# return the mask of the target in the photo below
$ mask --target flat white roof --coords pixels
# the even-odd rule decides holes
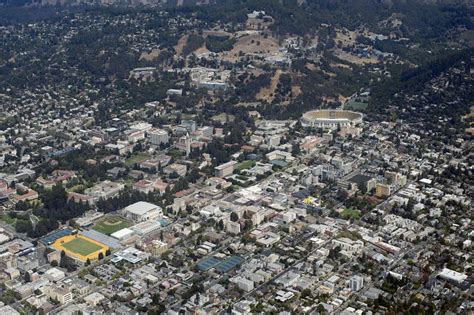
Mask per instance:
[[[135,203],[126,207],[125,210],[136,215],[142,215],[146,213],[155,209],[160,209],[160,207],[151,203],[141,201],[136,203]]]
[[[120,239],[127,236],[131,235],[135,232],[134,231],[128,228],[124,228],[122,229],[117,231],[111,234],[111,236],[115,238]]]
[[[447,268],[444,268],[439,274],[439,276],[444,277],[442,278],[453,280],[460,283],[467,279],[468,278],[467,275],[464,274]]]
[[[421,181],[419,182],[430,185],[432,182],[432,180],[426,178],[424,178],[418,181]]]
[[[235,161],[230,161],[215,167],[215,169],[220,170],[224,169],[228,167],[234,166],[234,165],[238,163]]]

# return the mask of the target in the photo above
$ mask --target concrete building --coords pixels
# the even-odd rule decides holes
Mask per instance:
[[[147,259],[150,257],[150,254],[141,251],[133,247],[129,247],[119,252],[114,253],[113,257],[111,260],[113,263],[117,263],[122,261],[123,260],[124,260],[130,263],[135,264]]]
[[[162,129],[152,128],[154,129],[150,129],[147,133],[147,135],[150,141],[153,145],[157,145],[166,144],[169,142],[169,137],[168,132]]]
[[[17,262],[18,269],[25,271],[28,271],[38,267],[39,265],[37,254],[36,250],[34,250],[25,255],[22,255],[18,257]]]
[[[339,246],[341,249],[350,254],[358,253],[362,250],[364,242],[360,241],[361,240],[354,241],[348,238],[338,238],[340,239],[336,239],[332,240],[332,242],[335,246]]]
[[[139,122],[135,124],[131,126],[130,125],[130,129],[134,131],[148,131],[152,129],[152,125],[149,123],[143,122]]]
[[[280,145],[281,136],[279,135],[273,135],[266,138],[265,139],[267,143],[267,145],[271,148],[272,148],[276,147]]]
[[[234,172],[234,168],[237,163],[236,161],[229,161],[229,162],[222,164],[216,167],[215,168],[215,177],[221,177],[219,178],[225,177],[230,175]]]
[[[355,292],[361,290],[364,284],[364,279],[360,276],[356,275],[352,277],[351,277],[349,281],[349,286],[351,290]]]
[[[134,231],[134,233],[142,237],[158,232],[161,228],[162,226],[159,221],[151,220],[152,221],[148,221],[142,222],[131,227],[130,229]]]
[[[234,234],[239,234],[241,230],[240,225],[240,223],[231,221],[228,221],[226,225],[226,228],[229,233]]]
[[[20,313],[14,309],[14,308],[9,305],[5,305],[0,307],[0,314],[5,315],[19,315],[22,313]]]
[[[85,190],[84,193],[85,195],[93,197],[94,202],[95,202],[102,198],[103,199],[108,199],[117,196],[125,187],[125,185],[120,183],[112,182],[107,180],[100,183],[99,183],[92,187]]]
[[[379,197],[383,198],[384,197],[389,197],[391,194],[391,186],[386,184],[378,183],[377,182],[376,189],[376,196]]]
[[[143,179],[142,179],[133,184],[133,186],[132,186],[134,190],[147,194],[154,191],[155,189],[155,182],[149,180]]]
[[[125,240],[134,235],[134,231],[128,228],[124,228],[124,229],[119,230],[111,234],[111,237],[115,238],[121,241]]]
[[[73,295],[69,287],[63,284],[51,284],[44,287],[43,291],[46,296],[51,299],[56,300],[61,304],[65,304],[72,301],[73,299]]]
[[[151,203],[141,201],[128,206],[123,211],[126,217],[136,222],[142,222],[154,219],[162,218],[163,213],[162,208],[158,206]]]
[[[182,164],[180,164],[174,163],[164,168],[164,173],[169,175],[175,172],[180,176],[182,177],[186,176],[187,170],[187,166]]]
[[[53,267],[45,272],[44,275],[46,278],[47,279],[53,282],[56,282],[64,278],[65,277],[65,273],[57,268],[55,268]]]
[[[289,162],[293,161],[295,158],[289,152],[278,150],[276,150],[272,152],[266,154],[266,157],[269,161],[280,160],[284,161]]]
[[[187,155],[188,157],[191,151],[191,146],[192,140],[189,135],[190,134],[186,134],[186,135],[179,138],[177,143],[175,144],[176,148],[184,152],[185,152],[186,157]]]
[[[185,128],[188,132],[189,133],[191,133],[195,131],[197,126],[196,122],[193,120],[182,120],[181,122],[181,126]]]
[[[136,131],[131,131],[127,136],[127,140],[131,143],[135,143],[141,140],[145,139],[145,132],[143,131],[138,130]]]
[[[212,138],[214,132],[214,128],[211,126],[205,126],[198,129],[201,133],[201,136],[204,138]]]
[[[88,304],[92,306],[95,306],[105,299],[105,296],[98,292],[94,292],[84,297],[84,301]]]
[[[453,282],[457,284],[460,284],[465,281],[468,277],[467,275],[447,268],[444,268],[438,275],[440,278]]]
[[[240,289],[246,292],[249,292],[253,290],[254,288],[254,282],[245,278],[239,276],[235,278],[234,277],[233,281],[238,287]]]

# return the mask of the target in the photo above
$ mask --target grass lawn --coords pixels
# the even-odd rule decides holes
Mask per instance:
[[[139,153],[132,155],[130,158],[125,161],[125,163],[127,166],[131,166],[137,163],[139,163],[149,158],[149,155],[145,153]]]
[[[9,216],[8,214],[5,214],[0,216],[0,220],[10,225],[14,225],[16,221],[16,219]]]
[[[342,230],[344,231],[339,232],[337,236],[339,238],[348,238],[355,241],[361,239],[362,239],[362,237],[358,232],[354,231]]]
[[[354,102],[349,102],[345,107],[348,109],[364,111],[367,109],[368,105],[368,103],[364,102],[360,102],[352,101]]]
[[[183,156],[183,152],[178,149],[177,149],[174,148],[169,150],[167,155],[168,155],[175,159],[178,159]]]
[[[73,186],[70,188],[66,189],[66,192],[75,192],[85,189],[85,186],[83,184],[79,184],[74,186]]]
[[[211,118],[212,121],[218,121],[222,123],[231,122],[233,121],[235,117],[233,115],[224,113],[223,113],[216,115],[212,117]]]
[[[347,208],[349,209],[346,209],[341,213],[342,217],[347,219],[348,218],[358,219],[361,217],[361,213],[359,210],[351,208]]]
[[[102,249],[102,247],[98,245],[81,238],[76,238],[71,241],[61,245],[63,246],[63,247],[72,252],[79,254],[83,256],[87,256],[97,251]]]
[[[242,162],[235,168],[240,171],[242,170],[249,169],[255,166],[256,162],[251,160],[247,160]]]
[[[117,231],[128,227],[132,225],[131,222],[120,217],[106,217],[106,218],[102,220],[93,227],[93,229],[104,234],[108,235],[112,234]]]

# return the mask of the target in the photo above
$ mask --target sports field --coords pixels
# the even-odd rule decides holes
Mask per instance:
[[[88,241],[81,238],[78,238],[66,243],[62,246],[70,251],[77,253],[81,255],[86,256],[92,253],[101,249],[102,247],[93,243]]]
[[[115,232],[124,228],[130,227],[133,224],[127,220],[118,216],[114,216],[110,217],[107,217],[99,221],[93,228],[95,230],[104,234],[109,235],[113,234]]]
[[[55,241],[51,246],[60,251],[64,250],[67,255],[80,260],[85,261],[88,259],[92,260],[98,258],[99,253],[102,253],[105,257],[105,252],[109,249],[108,246],[89,238],[82,235],[67,235]]]

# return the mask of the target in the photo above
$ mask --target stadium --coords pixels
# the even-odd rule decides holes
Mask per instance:
[[[329,129],[341,127],[352,126],[356,125],[362,122],[363,114],[356,112],[344,110],[315,110],[304,113],[301,119],[302,126],[307,127],[311,127]]]
[[[109,247],[101,243],[83,235],[75,234],[68,235],[63,236],[54,241],[51,246],[55,249],[59,251],[64,251],[66,255],[77,260],[84,262],[88,259],[93,260],[98,259],[99,254],[102,253],[105,258],[106,252],[109,248]]]

